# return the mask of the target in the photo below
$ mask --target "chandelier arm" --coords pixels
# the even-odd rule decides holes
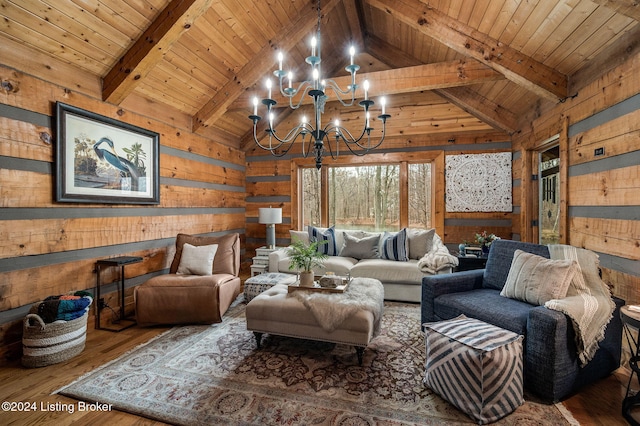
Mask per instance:
[[[296,110],[301,107],[305,97],[312,88],[312,84],[307,79],[299,84],[298,89],[287,88],[283,89],[281,80],[280,85],[280,91],[283,96],[289,99],[289,105],[291,109]],[[302,93],[297,104],[295,106],[293,102],[293,97],[302,92]]]
[[[268,128],[267,130],[266,128],[265,132],[270,133],[269,138],[270,141],[269,146],[265,145],[262,144],[257,136],[257,121],[255,125],[254,123],[253,131],[253,135],[254,141],[261,149],[271,151],[278,149],[283,143],[280,143],[275,146],[272,146],[271,141],[271,133]]]

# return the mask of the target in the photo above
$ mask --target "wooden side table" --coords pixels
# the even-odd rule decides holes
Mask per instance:
[[[640,392],[631,395],[631,382],[635,373],[636,379],[640,379],[640,339],[633,336],[632,328],[640,332],[640,312],[630,309],[629,305],[626,305],[621,308],[620,313],[624,334],[632,352],[631,357],[629,362],[631,371],[625,395],[622,405],[622,414],[625,419],[630,425],[635,426],[640,425],[637,419],[634,418],[631,414],[635,407],[640,407]]]
[[[112,258],[104,259],[96,261],[96,321],[95,329],[100,329],[118,332],[136,324],[135,320],[125,319],[125,280],[124,267],[129,264],[138,263],[142,261],[142,257],[124,256]],[[104,307],[101,303],[101,272],[103,267],[114,267],[120,266],[120,284],[119,288],[120,296],[120,310],[119,317],[111,327],[102,327],[100,322],[101,312]]]

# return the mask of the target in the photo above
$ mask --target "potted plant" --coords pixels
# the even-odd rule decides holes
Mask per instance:
[[[313,287],[314,283],[314,276],[313,267],[323,265],[323,260],[328,256],[318,251],[318,246],[327,242],[325,241],[314,241],[308,244],[297,239],[288,249],[288,254],[290,258],[290,270],[298,270],[300,274],[300,286],[305,287]]]
[[[488,231],[484,231],[480,234],[476,233],[475,236],[475,240],[481,247],[483,255],[488,255],[490,246],[491,246],[492,242],[499,238],[494,234],[490,234],[486,232]]]

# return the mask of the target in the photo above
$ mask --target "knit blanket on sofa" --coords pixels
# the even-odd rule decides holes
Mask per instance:
[[[570,285],[565,298],[551,300],[545,303],[545,307],[562,312],[569,316],[574,326],[578,356],[582,366],[590,361],[599,347],[599,343],[605,336],[605,331],[615,308],[608,286],[603,282],[598,273],[599,257],[595,252],[567,245],[548,245],[551,259],[576,260],[578,264],[578,271],[575,275]]]
[[[435,274],[443,269],[456,267],[459,263],[457,257],[452,256],[438,235],[434,235],[432,249],[419,260],[417,266],[424,273]]]
[[[345,320],[353,314],[363,309],[371,311],[374,317],[374,338],[379,332],[384,306],[384,289],[380,281],[369,278],[353,278],[344,293],[329,293],[298,291],[292,293],[311,311],[319,325],[327,332],[332,332]]]

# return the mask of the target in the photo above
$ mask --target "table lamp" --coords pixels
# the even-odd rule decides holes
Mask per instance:
[[[269,207],[270,208],[259,208],[259,218],[258,222],[261,224],[266,224],[266,234],[267,248],[274,249],[276,245],[275,230],[275,224],[279,224],[282,223],[282,209]]]

